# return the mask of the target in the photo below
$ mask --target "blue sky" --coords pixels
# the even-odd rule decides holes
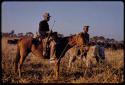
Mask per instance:
[[[95,36],[103,36],[107,38],[113,38],[117,40],[123,40],[124,30],[124,10],[123,12],[124,8],[123,2],[117,1],[92,1],[73,1],[58,1],[60,2],[54,1],[50,2],[50,1],[41,1],[31,2],[33,1],[27,2],[15,2],[17,1],[5,2],[5,0],[2,4],[2,32],[9,32],[13,29],[14,29],[16,33],[23,32],[23,33],[28,32],[32,32],[34,33],[38,31],[39,22],[42,20],[42,15],[45,11],[49,12],[51,16],[52,16],[50,22],[49,20],[50,29],[51,29],[55,19],[55,21],[56,21],[52,30],[64,34],[65,36],[81,32],[84,25],[88,25],[90,26],[90,30],[89,31],[90,37]]]

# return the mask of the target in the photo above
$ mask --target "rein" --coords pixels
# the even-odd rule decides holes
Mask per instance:
[[[58,63],[61,58],[68,45],[68,42],[61,54],[57,61]]]

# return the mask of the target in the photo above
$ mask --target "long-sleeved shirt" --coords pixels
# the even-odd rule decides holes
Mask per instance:
[[[47,22],[48,21],[42,20],[44,21],[40,21],[39,26],[39,33],[41,34],[46,32],[49,31],[49,26]]]
[[[84,33],[85,43],[88,44],[89,42],[89,34],[85,32]]]

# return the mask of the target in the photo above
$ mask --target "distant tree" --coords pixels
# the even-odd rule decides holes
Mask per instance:
[[[98,40],[98,36],[93,36],[92,39],[93,41],[97,41]]]
[[[113,39],[110,39],[110,41],[115,42],[115,39],[111,38]]]
[[[13,34],[16,32],[13,30],[12,29],[10,33]]]
[[[17,37],[18,36],[19,37],[23,37],[23,33],[18,33]]]
[[[15,32],[16,31],[12,30],[11,31],[9,34],[10,37],[14,37],[13,36]]]
[[[71,37],[73,34],[70,34]]]
[[[124,44],[124,40],[122,40],[118,42],[120,42],[120,43]]]
[[[104,40],[106,39],[102,36],[100,36],[99,38],[100,40]]]
[[[26,36],[31,36],[32,38],[34,34],[32,32],[28,32],[27,31]]]
[[[9,37],[9,33],[2,33],[2,37]]]

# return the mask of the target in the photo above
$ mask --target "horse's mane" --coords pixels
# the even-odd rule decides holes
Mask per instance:
[[[66,38],[70,38],[76,36],[76,34],[74,34],[69,36],[63,37]]]
[[[75,34],[73,35],[68,36],[61,38],[64,40],[68,40],[68,39],[73,37],[77,35]]]

